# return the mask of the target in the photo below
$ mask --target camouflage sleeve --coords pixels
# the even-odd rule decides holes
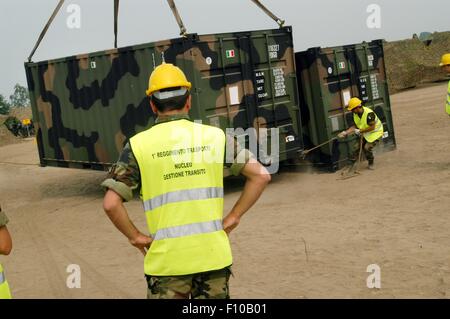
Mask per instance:
[[[244,148],[239,142],[235,136],[231,136],[227,135],[226,138],[227,145],[226,146],[226,152],[225,169],[229,169],[230,173],[235,176],[239,175],[247,162],[254,156],[249,150]]]
[[[101,186],[105,189],[111,189],[120,195],[124,201],[130,201],[133,197],[133,191],[140,189],[140,173],[138,165],[129,143],[127,143],[122,151],[122,152],[117,163],[112,166],[107,175],[107,178],[102,182]]]
[[[371,126],[371,125],[375,124],[375,120],[376,120],[375,114],[374,112],[370,112],[367,116],[367,125]]]
[[[9,221],[9,220],[6,215],[1,209],[1,206],[0,208],[0,227],[6,226]]]

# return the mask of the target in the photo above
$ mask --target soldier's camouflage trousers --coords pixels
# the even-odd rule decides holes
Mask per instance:
[[[147,298],[152,299],[229,299],[229,286],[228,284],[231,273],[231,266],[222,269],[208,272],[179,276],[154,276],[146,275],[148,290]]]
[[[373,164],[374,160],[373,150],[375,146],[379,143],[380,140],[377,140],[371,143],[367,142],[363,137],[362,149],[363,147],[362,152],[367,160],[368,160],[369,164]],[[351,157],[350,158],[351,163],[355,163],[358,159],[359,153],[360,144],[360,140],[358,138],[353,145],[353,153]]]

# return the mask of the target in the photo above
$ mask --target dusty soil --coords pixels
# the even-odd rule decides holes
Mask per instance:
[[[376,155],[377,170],[373,171],[364,170],[361,176],[343,181],[338,180],[339,172],[332,174],[308,172],[303,169],[285,170],[275,177],[256,206],[249,211],[231,237],[234,254],[234,276],[231,280],[231,293],[234,298],[384,298],[450,297],[450,227],[448,190],[450,185],[450,121],[444,110],[445,84],[392,95],[392,106],[398,145],[397,150]],[[9,257],[1,257],[14,297],[19,298],[146,298],[146,289],[142,266],[143,258],[113,226],[102,211],[102,192],[98,185],[104,177],[103,172],[37,167],[38,157],[34,139],[0,148],[0,185],[1,203],[11,219],[9,227],[14,240],[14,250]],[[370,289],[366,287],[367,266],[375,263],[381,268],[381,289]],[[230,180],[226,184],[225,206],[227,211],[239,197],[242,181]],[[67,269],[71,263],[81,266],[81,289],[67,289]],[[140,202],[136,199],[127,204],[132,218],[141,229],[145,230],[145,221]]]
[[[450,32],[436,32],[432,34],[432,43],[428,46],[423,42],[418,39],[411,39],[388,42],[385,43],[384,48],[385,59],[389,89],[391,93],[397,92],[404,89],[415,87],[423,83],[428,83],[446,79],[446,74],[440,70],[439,63],[442,55],[447,52],[450,45]]]

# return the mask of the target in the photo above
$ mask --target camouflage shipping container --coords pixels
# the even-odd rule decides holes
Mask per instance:
[[[369,43],[351,45],[328,48],[312,48],[295,54],[299,87],[303,140],[306,150],[336,137],[339,132],[353,125],[353,115],[345,107],[351,97],[355,96],[363,100],[365,106],[373,109],[384,125],[384,135],[382,139],[381,147],[385,149],[395,149],[395,139],[384,59],[383,40],[376,40]],[[335,170],[344,165],[352,151],[352,145],[357,137],[353,135],[345,139],[324,145],[315,152],[311,152],[308,159],[319,165],[328,167]]]
[[[98,169],[103,169],[115,162],[127,139],[151,126],[155,119],[145,95],[149,76],[156,66],[163,62],[172,63],[180,67],[192,83],[192,108],[190,112],[191,119],[222,128],[279,128],[279,161],[295,157],[302,148],[299,120],[299,109],[293,45],[291,27],[278,29],[207,35],[190,34],[185,37],[34,63],[26,63],[25,67],[31,99],[41,165]]]

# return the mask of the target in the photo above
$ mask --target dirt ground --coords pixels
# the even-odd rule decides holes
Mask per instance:
[[[364,170],[361,176],[343,181],[338,180],[339,172],[331,174],[294,169],[286,170],[275,176],[261,199],[247,214],[231,237],[234,259],[234,276],[231,280],[231,293],[234,298],[423,298],[450,298],[450,198],[448,194],[450,183],[450,121],[443,109],[447,85],[441,84],[391,96],[398,148],[394,151],[376,155],[377,170],[373,171]],[[15,244],[11,256],[1,258],[15,298],[146,298],[146,286],[143,275],[143,258],[112,225],[102,210],[102,192],[99,185],[105,174],[98,172],[37,166],[38,156],[35,143],[33,139],[21,143],[0,147],[0,191],[1,203],[11,220],[9,227]],[[242,181],[229,180],[226,184],[225,209],[229,210],[237,199],[242,186]],[[67,267],[70,263],[81,266],[81,289],[67,289]],[[366,285],[369,264],[378,264],[381,270],[381,289],[369,289]],[[146,229],[141,203],[136,199],[126,205],[133,220],[142,230]]]

